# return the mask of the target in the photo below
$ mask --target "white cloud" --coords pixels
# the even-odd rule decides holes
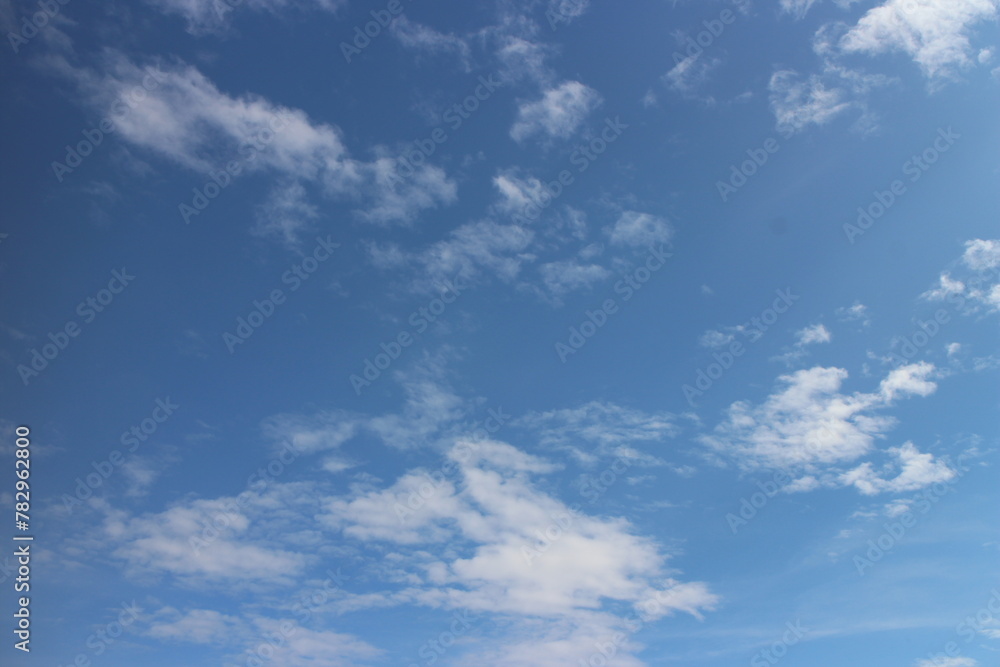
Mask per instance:
[[[199,644],[222,644],[228,642],[236,632],[242,630],[243,623],[241,619],[208,609],[194,609],[182,614],[178,610],[168,607],[156,613],[145,634],[156,639],[172,641],[182,641]]]
[[[646,213],[630,210],[621,213],[614,225],[606,229],[612,244],[621,246],[640,247],[646,247],[666,243],[672,238],[674,231],[671,225],[666,219]]]
[[[448,454],[448,470],[454,470],[454,479],[439,483],[432,493],[423,493],[426,502],[401,521],[395,507],[412,493],[420,474],[409,473],[388,489],[365,492],[351,499],[331,499],[322,520],[348,536],[370,541],[395,543],[400,558],[420,563],[424,574],[409,577],[410,587],[394,599],[433,607],[505,615],[513,622],[509,636],[477,649],[470,659],[482,664],[547,665],[550,658],[585,659],[594,650],[590,644],[572,644],[586,628],[592,638],[602,638],[623,627],[623,619],[609,610],[619,603],[636,608],[659,594],[661,602],[647,612],[649,621],[680,611],[699,617],[703,611],[712,609],[719,599],[701,582],[684,583],[665,575],[666,557],[653,541],[635,534],[631,524],[623,519],[591,517],[577,512],[535,486],[531,477],[555,469],[550,463],[498,441],[460,442]],[[622,647],[622,664],[640,664]],[[429,555],[434,544],[449,547],[438,556]],[[538,536],[549,534],[542,543]]]
[[[524,263],[533,260],[533,256],[526,252],[535,235],[532,231],[516,224],[505,225],[487,219],[464,224],[453,230],[446,239],[434,243],[426,249],[416,254],[415,261],[423,267],[425,281],[441,282],[453,278],[460,273],[471,279],[486,271],[506,282],[511,282],[518,276]]]
[[[496,207],[501,214],[516,214],[523,213],[526,207],[532,204],[538,205],[548,197],[552,197],[545,192],[545,184],[535,176],[522,176],[519,169],[506,169],[499,172],[493,179],[493,184],[498,193],[499,197]]]
[[[935,483],[950,481],[957,474],[943,462],[935,460],[932,454],[920,452],[912,442],[906,442],[901,447],[889,449],[889,453],[898,459],[899,473],[895,478],[885,479],[875,472],[870,461],[842,474],[841,481],[847,485],[854,485],[863,495],[874,495],[884,492],[900,493],[920,489]]]
[[[545,91],[541,99],[535,101],[523,103],[519,106],[517,119],[510,131],[510,136],[516,141],[520,142],[536,134],[541,134],[546,137],[565,139],[572,135],[580,126],[588,114],[601,103],[602,98],[596,91],[577,81],[568,81]]]
[[[841,307],[836,309],[835,314],[838,320],[846,322],[859,322],[864,326],[869,326],[871,321],[868,315],[868,311],[867,306],[856,301],[851,307]]]
[[[136,456],[131,458],[122,464],[121,468],[127,484],[125,495],[133,498],[142,497],[146,495],[161,473],[166,464],[165,462],[155,462],[149,458]]]
[[[472,403],[459,397],[447,382],[444,360],[446,353],[427,355],[418,361],[392,373],[391,377],[402,391],[404,399],[401,411],[370,415],[338,410],[320,411],[310,415],[278,414],[263,421],[262,430],[265,436],[274,442],[272,453],[276,455],[288,448],[298,456],[323,453],[326,457],[322,466],[331,472],[340,472],[355,465],[338,453],[344,444],[363,433],[377,438],[384,444],[393,448],[410,449],[434,443],[471,411]]]
[[[187,31],[197,35],[222,31],[228,24],[233,13],[242,7],[252,11],[275,13],[289,9],[315,7],[332,13],[344,4],[344,0],[245,0],[229,3],[218,0],[147,0],[153,5],[165,13],[178,15],[187,20]]]
[[[390,26],[391,33],[404,47],[433,53],[454,54],[462,65],[467,73],[470,69],[471,50],[468,43],[464,38],[440,32],[429,27],[411,21],[404,13],[393,20]]]
[[[978,667],[979,663],[974,659],[966,657],[946,657],[940,658],[919,660],[916,664],[916,667]]]
[[[794,14],[797,19],[803,18],[814,5],[818,4],[822,0],[780,0],[780,6],[784,12]],[[861,0],[835,0],[835,4],[842,8],[847,8]]]
[[[923,293],[920,298],[933,301],[946,300],[969,313],[982,309],[989,313],[1000,312],[1000,241],[976,239],[965,242],[965,250],[955,269],[963,275],[960,279],[953,278],[949,270],[940,274],[938,287]]]
[[[612,274],[609,270],[597,264],[582,264],[574,259],[551,262],[541,265],[539,269],[543,283],[549,294],[557,300],[569,292],[579,289],[586,289],[595,283],[604,280]]]
[[[407,449],[425,445],[446,426],[455,422],[466,414],[468,403],[458,396],[445,381],[443,361],[430,357],[413,369],[394,374],[404,391],[405,399],[402,412],[369,418],[365,427],[378,435],[388,446]]]
[[[808,354],[807,346],[822,343],[829,343],[832,339],[832,335],[826,327],[822,324],[816,324],[804,328],[796,332],[796,341],[790,349],[786,347],[784,353],[772,358],[772,360],[778,360],[790,365],[797,362]]]
[[[797,339],[797,344],[802,346],[820,343],[826,343],[832,341],[832,334],[827,330],[825,326],[821,324],[817,324],[804,328],[796,333]]]
[[[823,471],[833,465],[853,461],[870,452],[875,441],[895,425],[894,419],[874,413],[891,405],[896,399],[913,395],[927,396],[937,388],[929,379],[936,373],[934,365],[919,362],[891,371],[880,384],[877,392],[844,394],[839,390],[849,374],[844,369],[815,367],[779,377],[781,388],[757,407],[745,401],[732,404],[728,410],[726,420],[700,439],[711,449],[734,458],[745,469],[767,468],[788,469],[810,474]]]
[[[549,12],[554,14],[564,21],[569,21],[583,15],[589,7],[589,0],[549,0]]]
[[[776,71],[769,81],[770,105],[777,122],[777,129],[787,136],[802,131],[811,125],[822,126],[850,109],[859,114],[852,128],[856,131],[869,132],[876,126],[875,117],[868,109],[867,96],[872,90],[890,85],[896,81],[886,75],[870,74],[845,66],[838,61],[839,56],[838,37],[841,33],[842,23],[824,24],[813,37],[813,50],[821,58],[822,68],[820,72],[804,76],[796,71],[787,69]]]
[[[791,133],[798,132],[812,124],[823,125],[851,107],[845,91],[839,88],[829,89],[819,75],[814,74],[804,79],[800,74],[791,70],[781,70],[774,73],[769,81],[770,105],[776,119],[779,131]]]
[[[570,451],[581,461],[592,463],[599,457],[620,456],[637,464],[661,463],[654,457],[640,452],[636,447],[662,442],[677,435],[680,430],[676,423],[676,416],[669,412],[650,413],[605,402],[592,401],[578,407],[529,414],[516,420],[515,424],[538,434],[540,444]]]
[[[905,52],[917,63],[927,78],[945,77],[971,65],[974,51],[970,41],[970,35],[977,24],[995,19],[1000,0],[890,0],[870,10],[841,38],[840,47],[846,53],[878,54],[897,51]]]
[[[500,38],[501,43],[495,55],[500,62],[503,77],[507,80],[514,82],[526,79],[542,83],[548,81],[552,75],[545,62],[548,51],[547,47],[516,35],[505,34]]]
[[[299,492],[294,484],[284,487],[245,491],[239,498],[225,497],[209,500],[184,500],[161,512],[131,516],[125,511],[109,511],[102,527],[115,557],[125,561],[127,574],[138,577],[169,575],[188,585],[254,583],[284,585],[303,572],[310,557],[285,549],[282,541],[269,524],[276,503],[289,502]]]
[[[985,271],[995,269],[1000,267],[1000,240],[988,240],[977,239],[966,242],[966,249],[962,257],[962,262],[970,269],[974,271]]]
[[[934,382],[928,379],[936,376],[936,370],[933,365],[926,362],[909,364],[892,370],[886,378],[881,382],[879,390],[880,395],[886,402],[890,402],[901,396],[908,396],[913,395],[925,397],[933,393],[937,386]]]
[[[801,18],[805,16],[813,5],[821,0],[780,0],[780,5],[783,11],[794,14],[797,18]]]
[[[717,330],[707,330],[699,339],[699,346],[711,348],[718,348],[726,346],[734,340],[734,335],[730,333],[724,333]]]
[[[723,62],[717,58],[708,58],[699,53],[685,58],[679,62],[663,76],[663,80],[671,90],[690,98],[698,98],[696,91],[706,83],[711,72]],[[701,98],[707,104],[715,103],[713,97]]]
[[[171,607],[165,607],[154,614],[144,634],[150,637],[172,643],[210,644],[240,651],[244,654],[266,655],[267,662],[282,667],[356,667],[380,656],[382,652],[354,636],[329,630],[316,630],[302,626],[298,621],[284,618],[270,618],[252,612],[240,618],[209,609],[192,609],[182,613]],[[266,646],[268,651],[257,653],[261,646]]]
[[[456,199],[457,188],[439,167],[424,165],[401,183],[389,179],[397,161],[382,148],[372,163],[351,158],[337,127],[312,122],[303,111],[278,105],[256,95],[231,96],[221,91],[197,69],[183,64],[142,68],[118,53],[107,54],[102,72],[77,68],[58,56],[49,59],[51,67],[77,83],[86,104],[106,114],[120,98],[146,81],[157,81],[140,104],[142,110],[116,119],[116,136],[129,143],[195,171],[205,177],[222,172],[230,162],[238,162],[243,173],[268,172],[292,181],[316,183],[327,196],[361,202],[361,215],[372,222],[410,222],[420,210],[450,203]],[[297,211],[300,216],[308,211],[299,205]]]
[[[360,418],[348,412],[336,410],[320,412],[314,415],[279,414],[265,419],[261,426],[264,436],[276,442],[273,450],[276,454],[289,445],[300,454],[310,454],[337,449],[357,434],[362,423]]]
[[[256,639],[246,648],[256,650],[261,643],[260,637],[284,637],[287,641],[274,650],[273,656],[268,660],[276,667],[356,667],[370,663],[382,655],[382,651],[351,635],[328,630],[316,630],[302,626],[296,621],[288,619],[255,618]]]

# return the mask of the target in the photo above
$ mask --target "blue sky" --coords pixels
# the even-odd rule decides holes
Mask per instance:
[[[3,646],[3,665],[381,666],[759,665],[965,667],[994,664],[1000,647],[997,490],[1000,269],[998,0],[812,0],[613,3],[592,1],[149,0],[135,3],[20,2],[2,1],[5,222],[0,239],[3,455],[13,469],[16,428],[31,428],[31,653]],[[0,558],[4,615],[16,609],[12,546]],[[0,505],[14,513],[14,474],[6,475]]]

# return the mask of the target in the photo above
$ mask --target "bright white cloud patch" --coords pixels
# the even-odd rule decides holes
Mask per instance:
[[[798,340],[796,341],[800,345],[810,345],[820,343],[826,343],[832,341],[832,336],[828,329],[823,324],[816,324],[799,331],[796,335]]]
[[[972,312],[981,311],[992,312],[1000,312],[1000,241],[976,239],[965,242],[965,251],[959,261],[955,271],[961,275],[955,279],[950,271],[940,273],[938,287],[924,292],[922,298],[932,301],[946,301],[961,310]]]
[[[937,385],[929,379],[936,375],[935,366],[919,362],[891,371],[873,393],[843,393],[840,388],[848,376],[844,369],[815,367],[779,377],[780,388],[757,407],[745,401],[735,403],[728,408],[726,420],[717,426],[711,434],[702,437],[702,442],[715,451],[731,457],[746,469],[766,468],[785,469],[808,474],[826,471],[832,466],[853,461],[871,452],[876,438],[880,438],[894,426],[896,420],[876,413],[900,398],[930,395]]]
[[[517,119],[510,132],[511,137],[518,142],[540,133],[545,137],[565,139],[572,135],[580,126],[589,113],[601,103],[602,98],[596,91],[577,81],[569,81],[545,91],[541,99],[531,102],[524,103],[519,107]]]
[[[874,469],[872,463],[868,462],[843,474],[840,480],[845,484],[855,486],[863,495],[873,495],[884,492],[896,493],[917,490],[936,483],[949,481],[957,475],[946,463],[937,460],[930,454],[920,452],[911,441],[898,448],[891,448],[888,452],[897,459],[899,469],[896,476],[888,479],[881,477]]]
[[[595,640],[624,628],[626,619],[605,609],[609,603],[623,603],[638,610],[645,603],[646,621],[683,611],[699,617],[719,600],[703,583],[683,583],[666,575],[666,558],[655,543],[637,535],[626,520],[586,516],[542,491],[531,480],[531,476],[553,471],[552,464],[497,441],[459,441],[449,453],[445,465],[433,474],[409,473],[386,490],[364,492],[354,498],[330,499],[322,520],[351,538],[413,546],[400,552],[403,557],[419,559],[425,574],[410,578],[411,585],[396,596],[418,604],[510,616],[518,621],[512,632],[528,638],[481,649],[486,652],[529,656],[528,644],[542,651],[520,665],[544,665],[537,655],[548,655],[560,645],[566,657],[585,658],[594,650],[588,643],[574,645],[571,640],[587,627]],[[441,554],[426,562],[426,553]]]
[[[114,556],[126,562],[126,573],[138,577],[169,575],[186,585],[253,583],[276,585],[286,584],[302,573],[309,562],[309,557],[288,548],[288,543],[277,539],[269,515],[277,501],[288,501],[288,496],[274,495],[280,492],[294,495],[297,491],[294,485],[261,491],[247,490],[241,496],[179,502],[162,512],[134,515],[122,510],[110,511],[103,525],[103,533],[113,546]]]
[[[88,105],[106,114],[119,98],[146,81],[150,89],[139,113],[129,113],[117,121],[117,135],[129,143],[209,177],[224,172],[228,164],[237,162],[241,174],[265,172],[290,179],[315,182],[329,196],[362,202],[362,216],[374,222],[411,221],[420,210],[453,202],[458,188],[438,166],[422,165],[408,178],[400,178],[395,157],[383,154],[370,163],[352,158],[344,144],[339,128],[311,121],[305,112],[275,104],[254,94],[235,97],[225,93],[193,66],[179,65],[164,67],[140,67],[118,53],[111,53],[101,73],[78,68],[59,58],[51,59],[52,67],[77,83]],[[286,193],[282,195],[286,204],[295,200]],[[275,229],[274,221],[264,224],[264,229]],[[277,223],[277,231],[290,231],[286,228]]]
[[[974,52],[970,38],[974,28],[981,23],[994,20],[997,16],[998,0],[889,0],[883,4],[868,11],[866,15],[842,37],[840,45],[844,52],[874,54],[901,51],[913,58],[927,77],[932,78],[950,75],[960,69],[971,65]]]
[[[807,327],[796,332],[796,341],[790,348],[786,348],[784,353],[773,358],[790,365],[797,362],[808,354],[807,348],[812,345],[824,343],[829,343],[832,339],[832,335],[828,329],[823,324],[815,324]]]

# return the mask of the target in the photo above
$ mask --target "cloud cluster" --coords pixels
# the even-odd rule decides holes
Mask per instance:
[[[159,83],[141,103],[142,113],[129,113],[116,122],[118,137],[135,147],[207,177],[225,170],[230,162],[240,163],[242,173],[267,173],[285,182],[266,205],[259,232],[276,234],[284,240],[294,238],[305,222],[316,217],[316,211],[304,202],[300,182],[314,183],[325,195],[359,204],[359,215],[375,223],[412,222],[422,210],[452,203],[457,197],[457,185],[438,167],[426,164],[416,168],[416,173],[406,180],[390,178],[397,160],[382,147],[372,161],[351,157],[338,127],[312,121],[304,111],[279,105],[257,95],[233,96],[222,91],[195,67],[181,63],[141,66],[118,52],[109,52],[98,70],[74,65],[61,55],[48,58],[50,69],[75,82],[85,103],[99,114],[107,114],[119,98],[152,75]]]
[[[800,491],[820,485],[855,485],[864,493],[902,490],[947,478],[947,467],[919,451],[910,443],[891,451],[902,467],[902,472],[892,481],[878,478],[868,463],[846,473],[841,467],[871,453],[876,439],[881,438],[896,424],[894,419],[877,413],[900,399],[916,396],[925,397],[935,392],[937,369],[931,364],[923,362],[904,366],[889,372],[874,392],[843,393],[841,388],[848,375],[844,369],[818,366],[779,377],[779,389],[757,406],[744,401],[732,404],[727,410],[726,419],[700,440],[712,450],[736,461],[745,470],[768,469],[786,470],[799,477],[796,487]]]

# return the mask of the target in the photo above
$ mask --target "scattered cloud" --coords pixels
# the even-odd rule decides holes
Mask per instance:
[[[187,23],[188,32],[197,35],[223,32],[229,25],[232,14],[242,10],[265,12],[275,15],[288,10],[313,8],[333,13],[345,4],[345,0],[242,0],[238,2],[223,2],[219,0],[146,0],[151,4],[167,14],[173,14],[182,17]]]
[[[76,82],[86,104],[104,114],[128,91],[146,82],[150,91],[142,103],[142,113],[130,113],[116,121],[118,134],[124,141],[207,177],[228,182],[232,177],[224,169],[231,161],[239,164],[241,173],[269,173],[292,182],[314,182],[325,195],[362,203],[358,214],[373,222],[411,222],[421,210],[454,202],[458,188],[439,167],[424,164],[408,179],[391,179],[397,159],[383,153],[370,163],[350,157],[338,127],[311,121],[303,111],[277,105],[257,95],[234,97],[223,92],[196,68],[180,63],[139,66],[118,52],[108,52],[100,72],[71,65],[63,56],[52,56],[47,60],[51,69]],[[312,210],[301,199],[301,192],[292,185],[272,195],[273,200],[264,206],[264,223],[258,223],[258,230],[287,237]]]
[[[568,81],[545,91],[540,99],[520,104],[518,110],[517,119],[510,131],[510,136],[516,141],[520,142],[539,133],[545,138],[566,139],[576,132],[586,118],[602,101],[601,95],[591,88],[577,81]]]
[[[983,22],[996,20],[999,4],[997,0],[890,0],[869,10],[840,40],[840,48],[846,53],[862,53],[873,55],[891,52],[903,52],[914,60],[928,79],[951,78],[960,70],[971,66],[975,51],[971,44],[971,34],[975,26]]]
[[[835,315],[839,321],[846,322],[858,322],[864,327],[870,326],[871,322],[868,312],[868,307],[859,302],[856,302],[848,307],[840,307],[835,310]]]
[[[924,292],[920,297],[930,301],[947,301],[959,309],[968,312],[980,312],[993,313],[1000,312],[1000,241],[976,239],[965,242],[965,251],[959,260],[956,269],[961,274],[959,278],[953,278],[951,270],[940,273],[938,287]]]
[[[900,399],[915,396],[927,397],[938,388],[932,379],[938,372],[932,364],[918,363],[892,370],[872,393],[843,393],[840,388],[849,375],[845,369],[815,367],[779,377],[780,387],[759,406],[743,401],[732,404],[727,411],[726,419],[710,433],[699,438],[709,449],[736,461],[741,468],[751,470],[762,468],[781,469],[804,475],[834,472],[837,465],[852,462],[872,451],[876,439],[882,438],[896,423],[893,418],[877,414]]]
[[[669,242],[673,236],[674,230],[670,223],[664,218],[649,214],[631,210],[627,210],[621,213],[614,225],[606,229],[610,242],[614,245],[634,247],[649,247]]]

